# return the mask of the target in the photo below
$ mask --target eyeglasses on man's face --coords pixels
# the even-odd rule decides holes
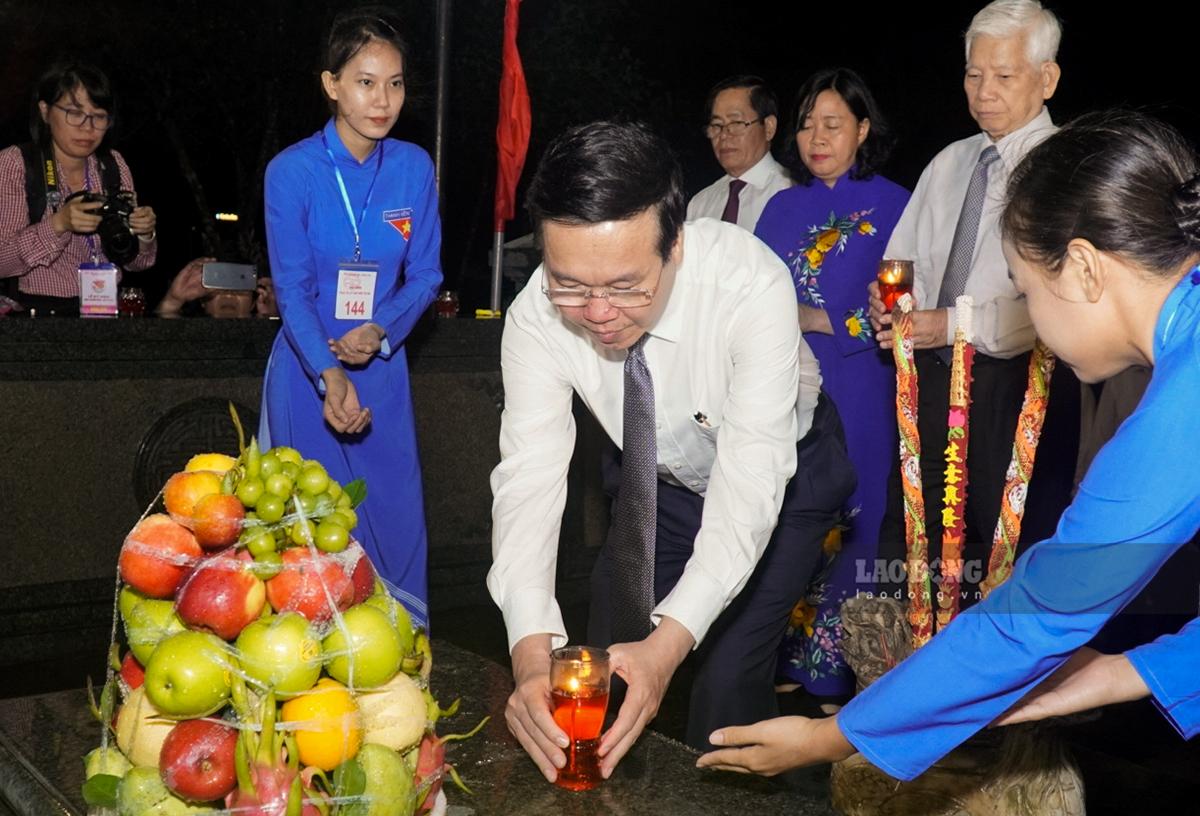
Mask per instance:
[[[711,122],[704,127],[704,134],[711,140],[715,140],[719,139],[723,132],[733,138],[735,138],[745,134],[750,127],[763,121],[761,117],[748,121],[736,120],[727,122],[723,124],[715,122]]]
[[[55,103],[54,107],[63,112],[66,123],[72,126],[79,127],[90,121],[92,128],[101,131],[107,130],[111,123],[111,116],[107,113],[97,113],[87,114],[82,109],[65,107]]]
[[[566,307],[585,307],[592,298],[602,298],[615,308],[620,309],[636,308],[648,305],[652,302],[656,289],[642,289],[638,288],[624,289],[605,287],[593,288],[583,287],[561,288],[549,288],[543,285],[542,292],[555,306]]]

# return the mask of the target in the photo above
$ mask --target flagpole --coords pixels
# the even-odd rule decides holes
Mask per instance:
[[[440,194],[443,189],[442,181],[445,173],[445,157],[444,152],[448,111],[449,56],[450,46],[450,27],[452,0],[438,0],[436,12],[436,91],[434,148],[435,182]],[[439,194],[439,204],[443,200]]]
[[[504,244],[504,233],[501,222],[494,234],[492,279],[490,307],[493,313],[499,313],[501,305],[502,273]]]

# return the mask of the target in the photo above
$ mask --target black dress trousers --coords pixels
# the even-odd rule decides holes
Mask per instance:
[[[715,621],[697,650],[688,659],[695,667],[687,724],[687,743],[698,750],[712,750],[707,736],[718,727],[748,724],[779,715],[774,688],[778,651],[791,609],[803,595],[820,559],[822,543],[858,482],[847,455],[842,425],[831,400],[822,394],[815,412],[812,430],[797,444],[798,464],[796,475],[788,482],[776,528],[746,586]],[[693,552],[694,540],[700,528],[704,497],[661,480],[658,484],[655,569],[655,597],[660,602],[675,586]],[[602,548],[592,575],[588,633],[590,643],[604,647],[611,644],[610,581],[617,580],[607,550]],[[613,496],[620,487],[620,455],[614,446],[603,463],[605,488]]]

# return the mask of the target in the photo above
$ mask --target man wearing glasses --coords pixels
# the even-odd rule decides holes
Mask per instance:
[[[687,742],[706,749],[710,732],[721,725],[756,721],[777,711],[773,685],[776,654],[789,612],[807,584],[824,539],[855,484],[836,412],[820,392],[818,365],[798,332],[792,285],[785,265],[748,232],[710,220],[685,225],[680,166],[663,140],[642,125],[597,122],[567,131],[547,149],[529,189],[527,205],[544,250],[544,262],[509,310],[502,345],[505,404],[500,438],[501,462],[492,474],[494,563],[487,584],[506,621],[516,686],[505,711],[509,727],[550,781],[564,762],[565,735],[550,715],[549,652],[567,640],[554,589],[556,554],[575,434],[571,408],[577,392],[622,453],[604,475],[615,496],[611,529],[593,575],[588,640],[609,648],[613,670],[629,685],[619,716],[598,746],[606,778],[658,709],[668,683],[683,659],[696,649]]]
[[[752,232],[766,204],[774,194],[793,185],[784,167],[777,162],[770,153],[770,145],[777,128],[778,103],[775,96],[758,76],[739,75],[722,80],[710,90],[706,103],[707,120],[704,130],[716,157],[726,174],[692,198],[687,209],[688,221],[703,217],[717,218],[742,227]]]

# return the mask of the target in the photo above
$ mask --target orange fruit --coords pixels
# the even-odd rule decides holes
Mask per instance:
[[[341,684],[329,678],[322,678],[311,691],[287,701],[282,705],[281,714],[286,727],[294,733],[301,764],[315,766],[325,771],[331,771],[343,762],[354,757],[361,746],[363,733],[360,714],[351,693]]]
[[[235,458],[225,454],[217,453],[201,453],[192,457],[185,466],[185,471],[212,471],[222,475],[238,463]]]
[[[180,471],[169,478],[163,490],[163,498],[167,512],[177,521],[186,525],[191,525],[196,505],[204,496],[221,493],[221,477],[214,472],[206,471]]]

